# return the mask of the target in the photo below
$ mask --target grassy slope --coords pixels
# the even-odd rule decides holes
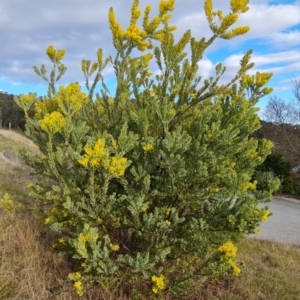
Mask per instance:
[[[6,151],[13,151],[17,156],[20,150],[25,149],[33,153],[37,153],[38,151],[37,147],[30,140],[23,136],[13,131],[5,130],[0,128],[0,196],[2,196],[4,192],[8,192],[19,200],[24,200],[27,195],[26,186],[29,182],[34,180],[34,176],[31,176],[32,170],[16,160],[10,160],[4,157],[3,152]]]
[[[67,276],[70,271],[70,264],[51,249],[51,241],[55,237],[40,221],[34,220],[30,215],[6,215],[0,212],[0,299],[50,299],[65,300],[78,299]],[[269,242],[254,240],[246,238],[239,243],[239,259],[245,263],[242,274],[238,277],[229,277],[219,282],[211,282],[205,286],[200,288],[198,295],[190,299],[254,300],[281,299],[300,299],[300,247]],[[26,184],[36,181],[35,175],[29,175],[30,169],[23,165],[9,161],[1,155],[4,150],[12,150],[17,154],[21,145],[34,153],[37,151],[36,147],[27,139],[17,133],[0,131],[0,198],[5,191],[21,201],[29,201],[27,195]],[[123,297],[109,296],[104,294],[99,288],[88,289],[86,296],[80,299],[126,299]]]

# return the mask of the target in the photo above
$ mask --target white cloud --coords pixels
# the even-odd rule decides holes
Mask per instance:
[[[247,37],[262,38],[268,37],[270,35],[296,25],[300,23],[300,7],[297,5],[288,4],[284,5],[282,3],[278,5],[252,5],[249,11],[245,14],[241,15],[239,22],[245,24],[249,25],[251,29]]]
[[[290,48],[295,46],[300,47],[300,31],[298,30],[290,30],[292,31],[284,32],[278,32],[270,36],[269,40],[272,45],[273,43],[273,46],[279,49],[284,49]]]
[[[255,63],[254,68],[249,73],[254,73],[258,71],[271,72],[278,74],[281,73],[285,73],[294,71],[296,72],[300,70],[300,51],[293,50],[295,51],[285,51],[273,53],[261,54],[253,54],[251,61]],[[235,54],[230,56],[224,60],[224,65],[226,65],[231,71],[233,73],[237,71],[239,67],[239,63],[243,56],[242,54]]]
[[[203,80],[206,79],[208,79],[211,75],[212,77],[215,71],[215,67],[211,60],[204,58],[198,64],[199,68],[198,73],[199,76],[202,76]]]

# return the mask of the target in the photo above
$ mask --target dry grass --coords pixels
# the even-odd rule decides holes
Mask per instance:
[[[20,142],[23,146],[24,145],[37,150],[38,148],[33,142],[24,135],[21,135],[21,134],[17,132],[12,130],[0,129],[0,135],[1,135],[10,141],[12,141],[19,144]]]
[[[238,243],[239,250],[238,259],[246,264],[242,269],[242,273],[237,277],[229,277],[217,283],[208,285],[199,293],[200,299],[204,299],[215,300],[219,299],[226,300],[267,300],[271,299],[278,300],[300,300],[300,287],[299,283],[300,273],[300,246],[292,245],[288,245],[267,241],[256,240],[248,238],[245,238]]]
[[[66,261],[52,251],[47,243],[45,237],[51,239],[48,232],[41,230],[41,225],[36,221],[29,218],[21,219],[14,215],[2,215],[0,225],[1,234],[0,239],[0,299],[72,299],[76,299],[71,284],[65,280],[69,267]]]
[[[67,274],[72,271],[72,264],[52,250],[50,245],[54,238],[52,233],[38,221],[26,216],[10,215],[0,215],[0,299],[16,300],[21,299],[51,299],[64,300],[79,299],[75,293],[71,282],[67,279]],[[300,247],[269,242],[254,240],[245,238],[239,245],[240,250],[239,259],[244,261],[246,265],[240,277],[230,277],[218,282],[212,282],[201,288],[196,296],[186,299],[205,300],[203,299],[215,300],[219,299],[226,300],[259,300],[280,299],[293,300],[300,299],[300,288],[299,284],[300,272]],[[109,296],[104,294],[100,288],[95,287],[88,290],[87,294],[80,299],[102,300],[107,299],[125,299],[125,297]]]
[[[29,300],[46,300],[50,299],[61,300],[72,300],[77,299],[88,300],[106,300],[119,299],[112,295],[110,297],[101,291],[99,287],[94,287],[89,289],[84,297],[78,297],[75,292],[72,283],[67,277],[68,273],[72,272],[71,263],[66,259],[62,257],[51,248],[51,244],[54,240],[54,235],[40,222],[28,216],[20,215],[8,215],[0,214],[0,299],[11,300]]]
[[[42,300],[47,299],[64,300],[79,299],[75,292],[71,282],[66,275],[72,271],[72,265],[68,260],[60,256],[50,247],[55,235],[40,222],[27,215],[6,215],[0,212],[0,299],[7,300],[32,299]],[[210,282],[204,286],[200,287],[196,296],[187,298],[189,300],[267,300],[272,299],[277,300],[293,300],[300,299],[300,246],[295,246],[256,240],[245,238],[238,244],[239,250],[239,260],[246,262],[240,277],[230,277],[218,282]],[[37,179],[29,175],[30,169],[26,166],[0,157],[0,197],[6,190],[20,201],[29,201],[27,195],[26,184]],[[0,131],[0,152],[7,149],[11,149],[17,153],[18,149],[24,138],[10,131],[5,138]],[[98,286],[88,289],[85,296],[80,299],[99,300],[125,300],[125,297],[114,295],[106,295]],[[36,147],[27,142],[23,145],[35,151]]]
[[[5,137],[0,134],[0,198],[6,192],[12,195],[16,200],[23,201],[27,201],[27,196],[28,192],[26,188],[27,184],[31,182],[35,182],[36,178],[33,174],[32,169],[24,164],[21,160],[14,157],[12,160],[8,159],[2,154],[6,151],[12,151],[17,155],[19,150],[21,149],[20,145]],[[33,149],[25,145],[23,147],[30,151]]]

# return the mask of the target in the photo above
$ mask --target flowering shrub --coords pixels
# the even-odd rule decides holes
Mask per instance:
[[[20,211],[22,207],[21,204],[17,203],[15,200],[11,199],[10,195],[7,193],[6,192],[1,200],[0,198],[0,208],[4,210],[7,213],[11,213]]]
[[[74,273],[68,275],[80,297],[90,283],[98,283],[108,292],[121,285],[130,299],[159,297],[168,293],[180,298],[193,291],[189,288],[211,276],[220,276],[230,273],[238,275],[240,270],[235,261],[236,248],[232,242],[242,235],[256,232],[258,224],[267,217],[267,208],[258,209],[256,204],[270,196],[271,191],[256,191],[256,182],[250,182],[256,167],[270,152],[271,142],[248,137],[260,125],[255,105],[260,98],[272,91],[265,86],[272,74],[265,73],[250,77],[247,72],[251,67],[249,51],[243,58],[236,76],[227,85],[218,83],[226,69],[220,64],[216,66],[216,77],[203,81],[197,74],[204,51],[217,37],[229,39],[248,32],[248,27],[229,28],[236,22],[238,15],[248,10],[248,1],[230,0],[232,13],[225,16],[219,10],[214,12],[211,0],[205,0],[205,13],[213,33],[211,38],[196,40],[188,29],[176,43],[173,32],[177,27],[169,25],[170,13],[174,8],[175,0],[160,0],[158,15],[150,19],[151,6],[146,6],[141,28],[137,24],[142,13],[136,0],[132,4],[130,25],[125,29],[119,24],[113,10],[109,10],[109,24],[117,54],[115,58],[104,59],[101,48],[97,52],[97,62],[83,60],[81,64],[88,92],[84,93],[79,85],[72,83],[55,91],[55,83],[67,69],[61,62],[66,52],[50,46],[46,53],[60,74],[52,73],[47,80],[45,67],[34,68],[35,72],[49,83],[48,94],[42,101],[33,94],[16,98],[17,103],[24,108],[27,119],[27,131],[44,155],[31,163],[49,179],[31,188],[31,197],[36,200],[36,209],[50,227],[61,235],[53,247],[74,260]],[[115,95],[110,95],[101,72],[109,62],[114,66],[117,85]],[[159,74],[155,76],[150,72],[150,63],[154,58]],[[34,103],[36,112],[34,118],[29,118],[27,111]],[[101,84],[100,94],[93,95],[98,83]],[[191,50],[190,59],[184,50],[188,45]]]

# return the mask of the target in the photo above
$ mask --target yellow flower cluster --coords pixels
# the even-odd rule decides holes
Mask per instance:
[[[79,281],[75,281],[74,284],[74,285],[76,292],[80,297],[83,296],[84,292],[82,283],[79,279]]]
[[[110,8],[108,17],[109,21],[109,26],[113,36],[113,40],[121,39],[124,37],[125,33],[123,29],[119,23],[117,22],[115,13],[114,12],[112,8]]]
[[[111,250],[115,252],[119,250],[120,248],[121,247],[117,244],[114,244],[110,243],[109,246]]]
[[[150,67],[149,69],[150,62],[153,57],[153,55],[149,53],[146,54],[141,56],[142,57],[131,59],[133,58],[129,58],[129,63],[134,66],[138,70],[142,70],[139,72],[143,72],[144,75],[145,73],[148,77],[152,75],[151,71],[150,73]]]
[[[256,187],[257,183],[256,179],[255,181],[252,182],[254,183],[248,182],[242,186],[242,191],[254,190]]]
[[[152,33],[156,31],[159,25],[160,25],[161,19],[159,16],[155,16],[157,17],[154,17],[150,23],[144,24],[144,27],[148,33]]]
[[[172,16],[167,12],[174,10],[175,0],[161,0],[159,6],[159,15],[155,17],[149,22],[149,15],[152,9],[150,5],[147,5],[144,11],[143,26],[143,30],[136,24],[141,15],[141,11],[138,7],[139,0],[134,0],[131,10],[131,14],[130,23],[127,29],[125,31],[117,21],[115,14],[112,8],[109,11],[109,16],[108,14],[110,30],[111,28],[114,44],[118,48],[122,48],[122,42],[125,40],[129,41],[141,51],[148,49],[152,49],[153,47],[152,43],[146,38],[150,37],[162,41],[164,38],[164,29],[158,30],[159,25],[162,23],[167,25],[169,20]],[[171,26],[168,28],[172,31],[176,29],[176,26]]]
[[[121,157],[122,158],[114,156],[111,160],[109,165],[107,169],[109,173],[114,174],[114,175],[120,177],[118,176],[123,176],[127,167],[127,158]]]
[[[230,39],[240,35],[243,35],[247,33],[250,29],[250,27],[248,26],[241,26],[237,27],[233,29],[229,32],[222,35],[222,37],[226,39]]]
[[[94,147],[87,145],[84,148],[85,154],[83,159],[78,160],[79,164],[85,167],[98,168],[102,166],[110,173],[118,177],[123,176],[128,165],[128,158],[113,156],[110,160],[109,153],[105,148],[105,141],[102,139],[98,139]],[[117,147],[116,142],[113,142],[113,148]]]
[[[62,49],[63,50],[56,50],[51,44],[46,50],[46,52],[48,56],[52,62],[57,62],[61,61],[64,57],[66,53],[66,51]]]
[[[249,10],[248,3],[249,5],[249,0],[231,0],[230,2],[230,6],[234,14],[235,13],[244,13],[248,11]]]
[[[160,15],[162,15],[170,11],[173,11],[174,10],[175,0],[161,0],[159,5],[159,9]]]
[[[96,108],[99,115],[103,115],[105,111],[105,110],[104,106],[98,103],[97,104],[96,102],[97,106]]]
[[[85,243],[85,242],[94,241],[92,242],[98,241],[96,240],[100,237],[98,236],[100,235],[96,234],[92,236],[90,233],[80,233],[79,236],[78,240]]]
[[[166,220],[164,221],[165,225],[170,226],[171,224],[172,223],[168,220]]]
[[[173,108],[169,110],[168,114],[170,115],[174,115],[176,112],[177,111]]]
[[[98,67],[98,63],[96,62],[95,61],[92,65],[90,72],[90,73],[94,73],[97,69]]]
[[[41,129],[49,133],[50,134],[54,134],[58,132],[63,129],[66,125],[66,120],[63,115],[59,112],[56,112],[56,111],[49,114],[48,114],[40,121],[40,125]]]
[[[265,211],[261,218],[261,222],[263,222],[267,220],[270,215],[270,212],[269,211]]]
[[[152,151],[154,149],[154,145],[152,144],[145,144],[147,145],[143,146],[143,150],[146,152]]]
[[[148,53],[144,55],[143,55],[140,57],[141,61],[141,66],[145,68],[148,67],[149,67],[150,62],[153,57],[153,55],[149,53]]]
[[[83,92],[81,92],[81,88],[79,84],[77,83],[72,83],[67,86],[66,87],[62,86],[59,87],[59,91],[56,93],[55,98],[57,101],[59,106],[65,114],[72,114],[79,110],[80,110],[87,98],[86,94]]]
[[[93,63],[91,69],[90,66],[90,61],[83,59],[81,62],[81,68],[84,74],[89,75],[93,73],[97,70],[98,66],[99,66],[97,62],[95,62]]]
[[[242,80],[242,84],[247,87],[250,87],[256,85],[259,87],[266,85],[273,75],[272,73],[263,73],[257,72],[256,75],[252,75],[252,76],[247,74],[243,75]]]
[[[163,275],[157,276],[153,275],[151,279],[154,284],[154,286],[152,288],[153,293],[155,293],[155,294],[164,289],[165,289],[166,285],[165,283],[165,279]]]
[[[26,111],[28,111],[33,104],[38,99],[36,94],[34,93],[30,93],[27,95],[22,95],[14,97],[15,102],[20,106]]]
[[[241,271],[239,267],[237,267],[235,262],[234,260],[234,256],[235,258],[237,251],[237,247],[231,242],[229,241],[219,247],[218,251],[225,255],[225,259],[231,268],[232,273],[236,276],[238,276]]]
[[[210,20],[212,19],[213,13],[213,9],[212,0],[205,0],[204,6],[205,12],[206,17]]]
[[[22,98],[22,102],[23,102],[25,106],[30,106],[35,100],[36,99],[31,96],[33,95],[24,95]]]
[[[16,202],[12,199],[10,198],[9,194],[5,193],[3,199],[0,200],[0,208],[1,208],[7,213],[16,212],[20,210],[22,205]]]
[[[231,241],[229,241],[227,242],[218,248],[219,252],[224,253],[226,257],[235,257],[238,249],[237,248]]]
[[[47,225],[51,224],[51,218],[49,217],[48,216],[45,220],[45,224]]]
[[[78,239],[79,241],[85,243],[90,241],[91,239],[91,235],[90,233],[84,234],[85,233],[80,233]]]
[[[242,77],[242,83],[245,87],[249,87],[253,85],[254,85],[254,77],[247,74],[244,74]]]
[[[150,47],[151,45],[145,38],[147,37],[147,33],[139,28],[136,24],[131,24],[127,29],[125,35],[128,40],[137,45],[137,48],[142,51],[143,51]]]
[[[227,218],[227,219],[229,223],[234,225],[236,221],[236,219],[233,215],[229,215]]]
[[[57,99],[53,98],[55,99],[46,99],[39,101],[37,101],[33,104],[35,104],[35,115],[37,118],[41,118],[46,114],[57,110],[58,108],[58,104]]]
[[[82,283],[80,279],[81,279],[81,273],[79,272],[75,272],[77,273],[71,273],[68,275],[69,279],[74,281],[74,285],[76,292],[79,296],[83,296],[84,292],[84,291]]]
[[[83,159],[78,160],[79,164],[80,164],[85,167],[89,166],[93,168],[96,168],[101,166],[101,164],[105,164],[106,163],[108,158],[108,154],[105,150],[105,141],[102,139],[98,139],[94,147],[87,145],[84,147],[85,155]]]
[[[204,9],[205,7],[205,14],[209,22],[210,27],[214,33],[218,34],[221,37],[225,39],[230,39],[239,35],[243,35],[250,30],[249,26],[240,26],[233,29],[227,32],[227,29],[234,24],[237,20],[240,13],[245,13],[249,8],[247,5],[250,0],[231,0],[231,6],[232,12],[223,17],[223,11],[217,10],[219,11],[213,11],[212,0],[205,0]],[[216,20],[215,22],[214,17],[218,17],[221,22],[221,26],[218,26]]]
[[[82,58],[81,64],[81,68],[83,72],[86,72],[87,68],[87,60],[83,59]]]
[[[256,84],[260,87],[264,86],[265,85],[266,85],[273,75],[273,73],[261,73],[257,72],[256,75]]]
[[[274,145],[272,141],[271,140],[267,140],[265,143],[265,146],[269,149],[271,149]]]
[[[114,104],[114,98],[110,97],[108,100],[108,104],[109,106],[113,106]]]
[[[47,158],[46,156],[42,156],[41,155],[40,160],[42,162],[48,159]]]
[[[116,141],[114,139],[112,142],[112,146],[114,149],[118,149],[118,145]]]
[[[59,239],[59,243],[64,244],[65,244],[65,237],[64,239],[63,237]]]
[[[28,189],[30,189],[34,186],[33,185],[32,183],[28,183],[27,186]]]
[[[146,29],[149,23],[149,15],[152,9],[151,5],[147,5],[145,8],[144,13],[143,24],[143,28],[145,28]]]
[[[142,213],[143,212],[146,212],[148,208],[148,204],[143,204],[141,208]]]
[[[141,14],[141,12],[139,8],[138,7],[139,2],[138,0],[134,0],[132,5],[131,12],[131,17],[130,24],[136,24],[136,23],[139,18]]]
[[[240,268],[236,266],[235,262],[231,259],[228,260],[228,261],[231,267],[232,271],[232,273],[236,276],[238,276],[240,274],[241,270]]]
[[[214,193],[218,193],[219,192],[219,188],[218,187],[210,186],[208,188],[210,192]]]
[[[99,64],[101,64],[103,59],[103,51],[100,47],[97,51],[97,59]]]
[[[221,25],[222,30],[226,30],[227,29],[231,26],[237,21],[238,17],[238,15],[236,14],[229,14],[223,18]]]

